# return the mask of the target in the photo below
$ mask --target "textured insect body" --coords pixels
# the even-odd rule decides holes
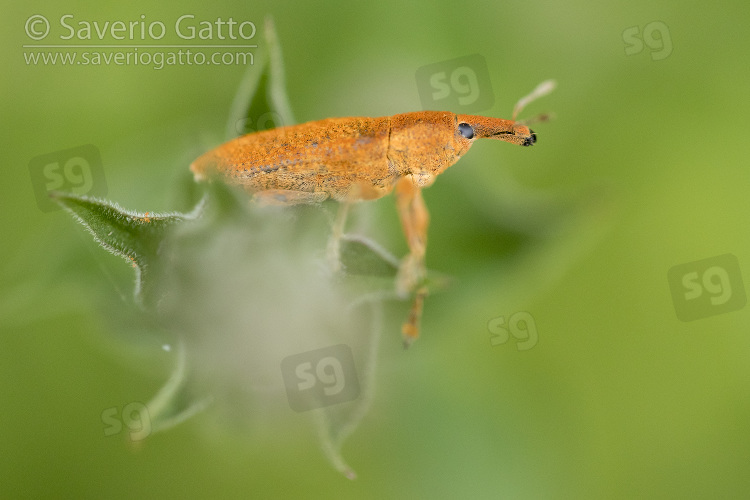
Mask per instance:
[[[411,176],[418,187],[430,186],[437,175],[458,161],[468,150],[476,138],[495,138],[518,144],[532,145],[536,138],[528,128],[508,120],[440,112],[414,112],[387,117],[375,118],[356,117],[327,119],[245,135],[229,142],[197,159],[191,167],[198,180],[218,174],[230,183],[239,185],[252,193],[262,193],[270,190],[296,192],[297,202],[324,200],[329,197],[339,201],[367,200],[382,197],[391,191],[400,177]]]
[[[258,202],[276,204],[316,203],[330,198],[344,203],[329,245],[329,256],[335,269],[338,265],[338,240],[343,230],[346,211],[351,202],[377,199],[395,190],[397,207],[410,252],[402,261],[395,287],[402,296],[413,292],[415,297],[409,319],[402,327],[406,344],[417,338],[423,301],[427,291],[423,284],[425,271],[424,260],[429,215],[421,195],[421,189],[432,184],[437,176],[460,159],[477,139],[495,139],[523,146],[534,145],[537,136],[525,125],[515,121],[516,114],[530,101],[551,91],[555,83],[548,81],[541,84],[529,95],[518,101],[511,120],[434,111],[414,112],[379,118],[355,117],[326,119],[249,134],[232,140],[201,156],[190,167],[198,181],[218,176],[228,183],[244,187]]]

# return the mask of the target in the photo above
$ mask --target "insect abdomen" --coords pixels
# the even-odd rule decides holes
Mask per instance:
[[[395,176],[389,167],[387,157],[389,129],[389,118],[355,118],[328,119],[254,133],[237,138],[201,156],[191,165],[191,169],[199,179],[218,174],[230,183],[242,186],[250,192],[273,189],[313,192],[323,191],[335,198],[343,197],[352,186],[356,185],[367,190],[370,186],[384,188],[391,185]]]

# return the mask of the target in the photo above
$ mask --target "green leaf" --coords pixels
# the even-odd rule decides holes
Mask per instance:
[[[344,235],[341,241],[341,262],[346,273],[350,275],[358,275],[381,276],[395,277],[398,271],[399,265],[398,259],[372,240],[362,236]]]
[[[364,277],[395,278],[400,264],[399,259],[372,240],[363,236],[357,235],[343,234],[341,241],[341,263],[346,274],[360,279]],[[428,269],[427,274],[423,283],[432,292],[438,291],[448,288],[451,283],[451,278],[444,274]],[[393,281],[390,280],[380,285],[385,285],[390,292],[393,288]]]
[[[282,56],[273,21],[271,17],[267,17],[265,23],[265,39],[266,45],[252,65],[248,67],[233,101],[227,126],[227,139],[253,132],[294,124],[294,119],[286,92]]]
[[[167,430],[183,422],[206,408],[212,401],[212,397],[208,396],[196,401],[188,392],[188,387],[186,383],[188,378],[187,356],[185,346],[181,341],[178,345],[176,364],[169,378],[165,384],[154,396],[147,405],[152,433]]]
[[[148,300],[153,298],[151,292],[154,287],[153,268],[157,263],[162,242],[170,228],[184,221],[197,219],[203,211],[204,201],[199,202],[193,211],[187,214],[171,213],[136,212],[124,209],[114,202],[70,193],[55,192],[49,195],[67,211],[90,232],[101,246],[112,253],[125,259],[135,269],[135,290],[134,295],[137,303],[143,304],[144,298]]]

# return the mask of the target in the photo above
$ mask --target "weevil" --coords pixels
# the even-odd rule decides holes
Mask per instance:
[[[242,186],[258,203],[290,205],[305,203],[318,203],[330,198],[342,203],[328,246],[328,254],[334,268],[339,266],[339,239],[342,234],[348,208],[352,202],[378,199],[394,191],[398,211],[409,252],[401,261],[396,280],[396,292],[403,297],[415,295],[408,318],[401,328],[406,347],[418,337],[423,303],[426,293],[424,264],[429,215],[420,190],[432,184],[437,176],[459,160],[477,139],[495,139],[521,146],[536,144],[537,136],[524,122],[516,121],[517,114],[531,101],[552,91],[555,85],[553,81],[545,81],[517,103],[510,120],[489,117],[433,111],[413,112],[378,118],[360,117],[332,118],[253,133],[236,138],[200,156],[189,166],[197,181],[219,176],[225,183]]]

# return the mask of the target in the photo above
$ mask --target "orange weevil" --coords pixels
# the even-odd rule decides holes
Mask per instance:
[[[420,189],[430,186],[438,175],[461,158],[477,139],[488,138],[531,147],[536,141],[536,135],[524,124],[515,120],[517,115],[529,102],[552,91],[555,85],[553,81],[545,81],[516,104],[512,120],[432,111],[414,112],[379,118],[358,117],[332,118],[258,132],[236,138],[200,156],[190,167],[197,181],[219,175],[226,183],[243,187],[260,203],[289,205],[303,203],[316,203],[331,198],[342,203],[328,247],[328,255],[335,270],[339,267],[339,243],[349,205],[357,201],[378,199],[395,190],[395,198],[409,253],[401,262],[396,281],[396,290],[401,297],[415,294],[409,317],[401,329],[407,346],[418,337],[422,305],[428,289],[424,286],[426,240],[429,217]]]

